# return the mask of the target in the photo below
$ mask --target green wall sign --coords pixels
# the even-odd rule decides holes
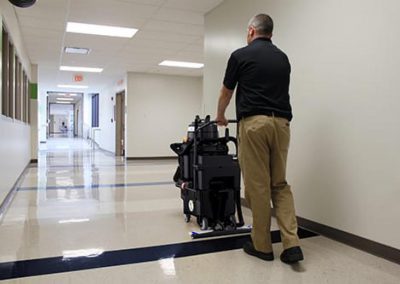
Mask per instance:
[[[32,99],[36,99],[37,101],[38,93],[38,84],[36,83],[30,83],[29,88],[30,94],[30,98]]]

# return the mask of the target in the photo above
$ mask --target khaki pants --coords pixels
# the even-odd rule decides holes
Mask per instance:
[[[261,115],[256,115],[241,120],[239,127],[239,160],[245,187],[245,197],[252,211],[253,217],[252,241],[256,250],[268,253],[272,251],[270,228],[271,218],[271,208],[270,201],[272,200],[273,206],[275,210],[284,249],[300,245],[297,233],[297,223],[295,215],[294,203],[291,189],[286,180],[286,166],[290,137],[290,130],[289,121],[283,118],[273,117]]]

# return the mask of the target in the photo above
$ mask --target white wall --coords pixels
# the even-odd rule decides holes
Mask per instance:
[[[31,138],[31,159],[33,160],[37,160],[38,158],[38,107],[38,103],[37,99],[30,99],[30,114],[31,124],[30,122],[31,128],[31,134],[30,132]]]
[[[95,140],[99,145],[103,149],[111,152],[115,152],[115,128],[114,113],[114,109],[116,94],[126,89],[126,79],[115,80],[116,83],[107,87],[99,93],[99,131],[96,131]],[[88,95],[87,101],[89,106],[85,110],[90,107],[90,117],[86,117],[86,119],[89,119],[89,124],[91,127],[91,95]]]
[[[91,124],[92,120],[91,113],[91,95],[89,94],[84,94],[83,97],[83,138],[88,139],[86,138],[90,138],[91,132]]]
[[[30,154],[30,127],[26,124],[14,121],[8,118],[2,117],[0,115],[0,134],[1,132],[0,142],[0,205],[24,169],[28,164],[31,158]]]
[[[400,194],[400,150],[400,127],[398,85],[398,74],[400,67],[400,38],[400,19],[398,15],[400,2],[396,0],[379,1],[373,0],[325,0],[282,1],[262,0],[247,1],[227,0],[206,16],[204,95],[203,102],[206,112],[215,113],[217,96],[230,52],[245,44],[246,28],[249,19],[257,13],[265,12],[271,15],[275,21],[274,42],[289,55],[292,65],[291,95],[294,112],[294,120],[292,124],[292,142],[289,157],[289,181],[293,186],[298,215],[396,248],[400,248],[399,206]],[[233,107],[228,111],[233,115]]]
[[[75,124],[74,128],[77,127],[77,129],[74,129],[74,136],[75,134],[79,137],[82,138],[83,136],[83,110],[84,112],[83,103],[84,103],[83,98],[82,99],[78,101],[75,105],[74,112],[74,119],[77,120],[73,123]]]
[[[38,145],[39,141],[38,134],[39,129],[38,128],[38,102],[37,98],[35,99],[30,99],[30,115],[31,137],[31,159],[33,160],[37,160],[38,158]],[[31,65],[31,82],[33,83],[37,83],[38,71],[38,66],[36,65]]]
[[[127,100],[127,157],[152,157],[175,156],[168,146],[172,143],[181,141],[186,134],[188,124],[194,120],[195,115],[200,114],[201,109],[202,77],[191,77],[148,74],[128,73]]]
[[[43,88],[42,84],[38,84],[38,101],[37,99],[38,107],[38,128],[39,132],[38,134],[40,143],[46,143],[47,139],[47,90]],[[40,83],[43,70],[43,67],[39,66],[38,69],[38,83],[39,81]]]
[[[5,117],[0,114],[0,204],[1,204],[24,169],[30,161],[31,157],[31,131],[30,126],[22,122]],[[4,23],[15,46],[18,55],[26,71],[29,78],[32,78],[31,69],[31,65],[28,57],[23,45],[17,19],[9,1],[0,0],[0,18]]]
[[[70,116],[70,115],[74,110],[74,105],[72,104],[61,104],[51,103],[50,106],[50,115],[61,115]]]

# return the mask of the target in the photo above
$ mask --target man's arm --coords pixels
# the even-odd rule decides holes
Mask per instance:
[[[225,114],[226,109],[229,104],[233,94],[234,90],[231,90],[227,88],[223,85],[221,89],[220,96],[218,102],[217,116],[216,120],[218,125],[222,126],[226,126],[228,124],[228,120],[226,119]]]

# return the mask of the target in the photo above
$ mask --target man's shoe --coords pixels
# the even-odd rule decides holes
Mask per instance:
[[[281,261],[288,264],[292,264],[297,262],[303,260],[304,258],[301,248],[299,246],[295,246],[297,247],[294,247],[284,250],[280,256]]]
[[[266,261],[270,261],[274,260],[274,257],[273,252],[269,253],[265,253],[257,250],[255,249],[252,242],[246,242],[243,247],[244,252],[245,252],[250,255],[257,257]]]

